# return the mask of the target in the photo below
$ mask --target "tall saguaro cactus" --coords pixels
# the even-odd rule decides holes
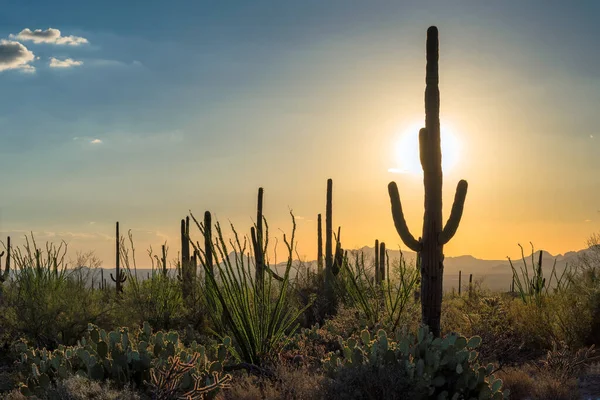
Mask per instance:
[[[393,217],[395,226],[402,240],[408,248],[420,254],[421,270],[421,284],[422,320],[436,337],[440,336],[441,305],[443,290],[442,282],[443,276],[443,247],[455,234],[462,216],[468,186],[466,180],[461,180],[458,184],[450,216],[444,227],[442,223],[442,185],[443,181],[439,110],[440,106],[438,62],[439,53],[438,30],[434,25],[427,30],[426,56],[425,127],[419,131],[420,159],[424,174],[425,207],[422,240],[418,240],[410,233],[405,220],[396,183],[392,182],[388,185]]]
[[[380,282],[382,283],[385,281],[386,277],[386,246],[384,242],[381,242],[379,246],[380,255],[379,256],[379,270]]]
[[[210,211],[205,211],[204,218],[204,251],[205,261],[210,273],[214,273],[212,246],[212,219]],[[205,277],[205,281],[207,286],[209,281],[208,277]]]
[[[122,284],[126,281],[127,277],[125,274],[125,272],[120,269],[120,241],[119,226],[119,222],[116,222],[116,264],[115,277],[111,272],[110,276],[113,281],[116,285],[116,291],[117,295],[123,292]]]
[[[186,300],[189,299],[193,292],[194,284],[195,267],[190,252],[190,236],[189,232],[190,222],[190,218],[188,215],[186,218],[181,220],[181,264],[180,279],[182,283],[182,292],[183,296]]]
[[[322,218],[321,214],[318,214],[318,225],[317,229],[318,231],[318,235],[317,266],[317,270],[319,277],[322,273],[323,269],[323,253],[322,226]]]
[[[262,288],[264,281],[265,263],[263,247],[263,241],[264,237],[263,230],[263,197],[264,191],[262,187],[258,188],[257,209],[256,227],[251,227],[251,239],[253,244],[255,263],[255,281],[258,288]]]
[[[376,284],[380,284],[381,280],[380,271],[379,264],[380,266],[379,259],[379,242],[376,238],[375,243],[375,256],[374,260],[375,274],[375,280]]]

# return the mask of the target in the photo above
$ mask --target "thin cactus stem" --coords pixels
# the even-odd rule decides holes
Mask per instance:
[[[322,215],[318,213],[318,217],[317,219],[318,223],[317,232],[318,236],[317,263],[317,271],[319,275],[321,275],[323,270],[323,249],[322,226]]]
[[[461,296],[462,286],[462,272],[463,271],[459,270],[458,288],[458,295]]]
[[[385,275],[386,255],[386,247],[384,242],[380,242],[380,254],[379,258],[380,266],[379,264],[380,274],[380,280],[382,284],[385,279],[386,279]]]
[[[258,189],[257,209],[256,228],[252,227],[251,230],[251,239],[253,244],[255,263],[255,281],[258,289],[263,288],[265,267],[265,259],[263,249],[263,241],[264,237],[263,232],[263,199],[264,191],[262,187]]]
[[[470,274],[469,277],[469,297],[472,297],[473,289],[472,281],[473,277],[473,274]]]
[[[167,245],[163,244],[161,249],[162,251],[162,268],[163,276],[166,277],[167,275],[167,255],[166,246]]]
[[[111,272],[110,276],[113,281],[116,285],[116,292],[118,296],[123,292],[123,288],[122,284],[127,280],[127,275],[126,277],[125,272],[120,269],[120,238],[119,227],[119,223],[117,220],[116,225],[116,263],[115,276]]]
[[[417,241],[408,229],[404,216],[396,182],[391,182],[388,186],[394,224],[399,235],[407,247],[420,254],[421,275],[422,323],[427,325],[435,337],[440,337],[441,308],[443,289],[443,247],[455,234],[462,216],[468,186],[466,181],[462,180],[458,183],[452,210],[445,227],[442,223],[442,187],[443,181],[440,124],[439,62],[439,51],[438,30],[434,25],[427,30],[426,53],[425,126],[419,133],[420,159],[424,175],[424,187],[425,191],[424,202],[425,210],[424,215],[422,241]]]
[[[375,243],[375,258],[374,262],[375,272],[375,280],[376,284],[379,284],[381,280],[380,276],[379,261],[379,242],[376,238]]]
[[[210,211],[206,211],[204,215],[204,247],[205,261],[210,273],[214,273],[213,259],[212,242],[212,219]],[[206,279],[206,283],[208,283],[209,279]]]
[[[182,290],[184,299],[189,299],[192,293],[192,283],[191,262],[190,247],[189,224],[189,215],[186,218],[181,220],[181,267],[179,277],[179,279],[182,283]]]
[[[327,189],[326,212],[326,222],[325,255],[325,262],[326,274],[330,273],[333,266],[333,235],[332,212],[332,179],[327,179]]]

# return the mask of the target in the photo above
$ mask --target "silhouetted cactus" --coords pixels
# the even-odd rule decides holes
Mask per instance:
[[[335,313],[336,303],[334,284],[335,277],[339,272],[343,263],[344,257],[344,251],[341,245],[341,229],[339,226],[336,239],[335,254],[333,248],[334,235],[333,234],[333,223],[332,212],[333,206],[332,202],[333,188],[332,179],[327,179],[327,186],[326,211],[326,227],[325,258],[325,291],[328,303],[328,313],[331,314]]]
[[[10,236],[7,237],[6,252],[6,256],[5,267],[4,272],[1,272],[1,259],[5,253],[3,250],[0,254],[0,285],[9,279],[10,272],[11,254],[11,241]]]
[[[162,272],[164,277],[167,277],[167,256],[166,245],[162,245],[161,249],[162,253]]]
[[[375,248],[374,253],[375,251],[374,267],[375,273],[374,271],[375,277],[375,281],[378,285],[381,281],[380,271],[379,264],[379,242],[376,238],[375,243]]]
[[[428,326],[436,337],[440,337],[440,324],[443,287],[443,247],[454,236],[462,216],[468,184],[462,179],[458,184],[450,216],[445,226],[442,225],[442,185],[443,179],[439,111],[440,107],[438,61],[439,52],[438,31],[434,25],[427,32],[427,56],[425,102],[425,127],[419,131],[420,159],[424,174],[425,208],[422,241],[417,241],[408,229],[403,213],[397,186],[395,182],[391,182],[388,187],[395,226],[403,242],[412,250],[421,254],[421,294],[423,323]]]
[[[333,264],[333,235],[332,212],[332,179],[327,179],[326,216],[325,258],[326,277],[330,274]]]
[[[212,220],[210,211],[206,211],[204,215],[204,252],[206,265],[211,273],[214,273],[213,259],[212,240]],[[205,279],[207,285],[210,279]]]
[[[386,266],[386,247],[384,242],[381,242],[379,246],[380,247],[379,252],[380,250],[379,261],[379,270],[380,282],[383,282],[386,278],[385,268]]]
[[[321,273],[322,275],[323,267],[323,253],[322,224],[322,218],[321,214],[318,214],[318,245],[317,254],[318,252],[317,259],[317,271],[320,277]]]
[[[192,263],[192,259],[190,253],[190,244],[189,227],[190,219],[188,215],[186,218],[181,220],[181,262],[179,279],[182,283],[182,290],[184,299],[188,299],[191,297],[193,290],[194,273],[193,269],[195,269]]]
[[[264,281],[265,264],[263,244],[264,235],[263,230],[263,197],[264,191],[262,187],[258,189],[257,212],[256,227],[251,227],[251,238],[254,250],[255,268],[255,280],[257,287],[259,290],[263,287]]]
[[[122,284],[127,280],[127,275],[126,277],[125,272],[120,269],[120,241],[119,226],[119,222],[116,222],[116,265],[115,276],[111,273],[110,275],[111,279],[115,282],[116,286],[116,292],[118,296],[123,292],[123,288]]]

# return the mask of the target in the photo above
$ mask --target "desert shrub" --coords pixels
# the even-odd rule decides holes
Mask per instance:
[[[254,375],[234,375],[233,380],[232,388],[219,394],[218,399],[221,400],[305,400],[336,399],[336,397],[326,397],[322,387],[324,378],[323,375],[310,370],[305,367],[294,364],[286,363],[281,363],[274,370],[275,378],[258,377]]]
[[[68,378],[58,382],[55,388],[51,388],[35,397],[44,400],[86,400],[90,399],[103,400],[138,400],[149,399],[149,397],[133,391],[127,387],[119,389],[114,387],[110,382],[101,382],[95,381],[79,376],[71,376]],[[14,390],[4,398],[8,400],[25,400],[31,398],[24,395],[18,390]]]
[[[576,379],[570,378],[566,380],[560,380],[553,374],[546,371],[541,371],[528,364],[522,365],[524,366],[507,368],[497,373],[497,376],[503,380],[503,386],[511,392],[510,398],[517,400],[521,399],[540,400],[545,400],[549,399],[558,400],[579,400],[580,398]]]
[[[127,279],[119,300],[121,313],[121,324],[127,319],[128,324],[140,324],[145,320],[158,329],[164,329],[185,328],[190,321],[194,327],[199,327],[205,319],[201,317],[205,310],[200,304],[185,304],[182,292],[181,284],[177,278],[168,272],[164,275],[162,261],[154,255],[151,247],[148,251],[152,269],[151,276],[147,279],[141,279],[137,273],[137,266],[136,251],[132,233],[129,229],[127,242],[121,237],[120,252],[120,259]]]
[[[223,343],[213,350],[194,343],[186,349],[180,341],[177,332],[152,332],[149,324],[145,323],[141,329],[131,332],[125,327],[109,333],[90,324],[85,336],[74,346],[60,346],[53,351],[28,346],[24,341],[14,346],[20,354],[19,366],[27,381],[21,385],[20,390],[24,395],[42,394],[55,387],[58,382],[72,375],[78,375],[98,381],[111,380],[121,388],[128,385],[160,394],[167,389],[178,396],[186,393],[197,395],[203,391],[216,392],[230,379],[222,375],[223,368],[230,346],[230,338],[225,338]],[[180,365],[190,364],[188,369],[181,373],[175,387],[165,387],[163,376]]]
[[[342,295],[346,305],[360,310],[370,329],[381,327],[393,331],[402,324],[402,320],[408,307],[410,306],[414,291],[417,287],[419,279],[419,270],[407,264],[401,253],[399,260],[393,260],[390,269],[390,260],[386,256],[387,278],[377,284],[366,267],[364,255],[354,251],[353,260],[346,259],[337,277],[338,284],[343,286]]]
[[[7,308],[7,316],[16,313],[18,318],[6,322],[15,322],[14,329],[27,338],[42,346],[53,348],[60,344],[72,344],[86,329],[88,322],[103,324],[111,320],[111,304],[99,300],[100,294],[85,285],[90,273],[101,264],[92,252],[79,254],[74,262],[70,263],[66,260],[67,247],[65,243],[58,245],[47,243],[44,251],[37,247],[34,236],[27,238],[25,246],[10,248],[15,272],[10,281],[4,284],[3,295],[3,307]],[[74,264],[76,268],[70,268],[70,264]]]
[[[344,390],[348,393],[356,393],[353,398],[395,398],[393,393],[410,393],[411,398],[462,398],[501,399],[508,397],[508,391],[502,392],[502,380],[495,379],[491,363],[487,367],[479,366],[477,348],[482,340],[478,337],[466,338],[457,334],[450,334],[443,338],[434,338],[427,328],[419,328],[417,335],[397,333],[395,340],[388,337],[385,331],[379,330],[375,335],[366,330],[361,331],[360,340],[352,338],[342,342],[343,351],[331,354],[324,362],[324,369],[332,379],[329,389],[332,393]]]

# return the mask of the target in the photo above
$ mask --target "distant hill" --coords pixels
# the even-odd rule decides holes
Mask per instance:
[[[479,259],[469,255],[464,255],[453,257],[446,257],[444,261],[444,290],[449,291],[458,288],[458,281],[459,271],[462,271],[463,286],[468,282],[469,274],[473,274],[474,282],[481,281],[484,286],[495,291],[505,291],[509,289],[512,278],[512,271],[508,259],[502,260],[489,260]],[[559,276],[564,270],[566,266],[575,264],[579,257],[589,250],[567,252],[563,255],[553,255],[545,251],[543,253],[543,271],[548,280],[556,261],[556,271]],[[316,260],[302,262],[295,260],[293,264],[293,277],[299,268],[303,275],[308,267],[313,272],[317,267]],[[365,246],[359,249],[349,251],[350,255],[357,251],[365,253],[365,261],[368,267],[373,263],[374,247]],[[416,253],[407,251],[401,253],[408,266],[414,266],[416,258]],[[137,268],[137,276],[144,280],[151,273],[151,269]],[[391,262],[400,258],[400,251],[391,249],[387,251]],[[115,269],[104,269],[104,276],[110,285],[114,285],[109,276]],[[523,262],[520,258],[512,260],[513,264],[518,272],[523,266]],[[273,269],[279,273],[283,273],[286,263],[278,263]],[[531,253],[525,257],[530,271],[532,264]],[[95,282],[99,282],[100,271],[94,271]],[[539,251],[535,251],[534,257],[536,264],[539,256]],[[175,275],[176,271],[173,268],[170,273]],[[235,259],[230,254],[230,258],[233,263]]]

